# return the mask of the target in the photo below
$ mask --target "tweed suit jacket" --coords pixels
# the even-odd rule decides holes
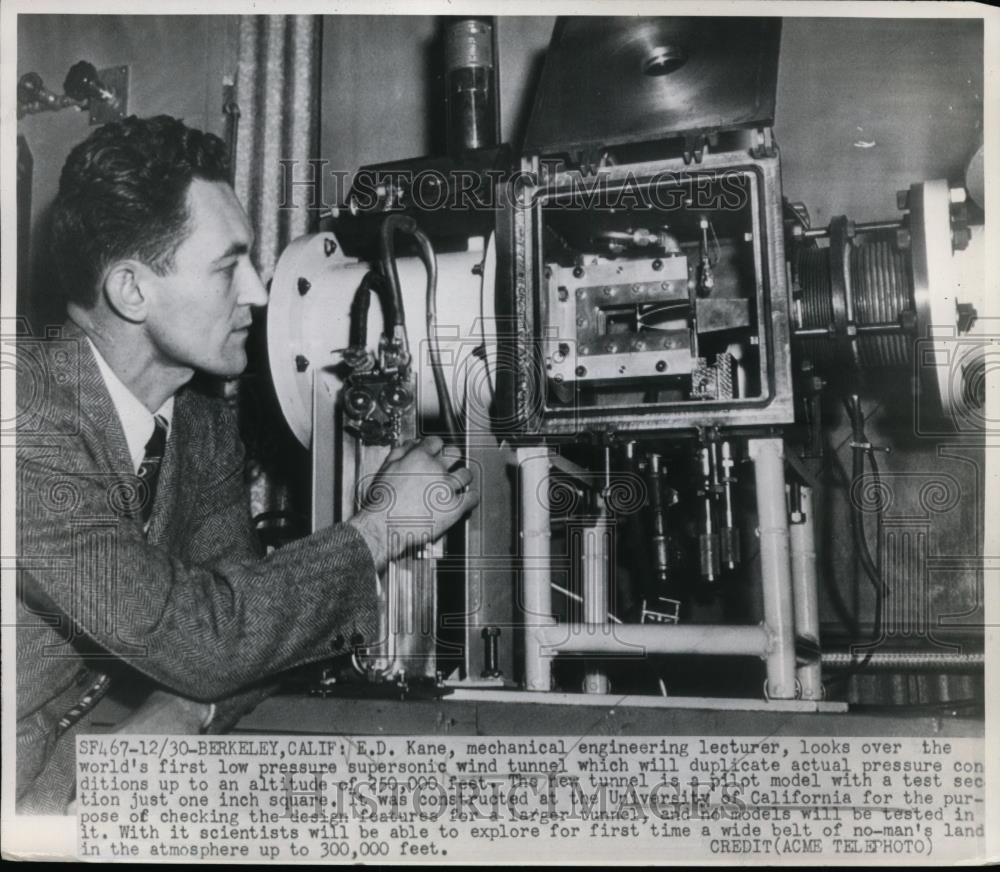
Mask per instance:
[[[18,526],[17,700],[17,795],[19,812],[62,812],[74,789],[73,752],[78,725],[59,736],[56,724],[100,672],[111,672],[113,681],[148,679],[182,695],[202,701],[217,701],[278,672],[344,649],[350,639],[374,639],[378,624],[374,561],[365,540],[350,525],[334,525],[261,558],[251,524],[235,410],[188,387],[177,393],[172,426],[162,463],[148,533],[144,533],[140,510],[145,495],[134,470],[120,421],[82,330],[69,324],[56,339],[21,342],[18,349],[17,490]]]

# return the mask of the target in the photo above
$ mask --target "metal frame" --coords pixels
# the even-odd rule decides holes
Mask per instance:
[[[497,224],[498,254],[498,316],[508,329],[501,341],[500,359],[511,365],[498,373],[498,399],[511,433],[520,436],[571,436],[588,429],[624,432],[653,432],[704,427],[756,427],[791,423],[794,418],[790,346],[790,313],[785,271],[779,157],[753,157],[745,152],[706,154],[700,164],[693,168],[678,160],[614,166],[602,170],[611,186],[631,177],[648,181],[658,176],[682,179],[726,172],[749,173],[755,181],[758,201],[753,212],[757,259],[757,303],[762,373],[762,398],[747,401],[660,403],[626,407],[616,406],[584,407],[575,402],[563,407],[547,404],[540,302],[547,280],[543,274],[541,209],[545,200],[568,188],[570,175],[566,173],[539,180],[539,163],[526,163],[525,171],[509,186]]]
[[[808,535],[796,534],[796,563],[793,571],[793,549],[786,501],[783,445],[780,438],[750,439],[749,454],[754,466],[759,533],[764,620],[760,625],[607,624],[607,565],[601,573],[592,563],[608,556],[600,547],[585,548],[584,623],[560,624],[553,619],[550,581],[551,539],[547,482],[554,459],[545,446],[521,447],[516,452],[522,532],[522,601],[525,618],[524,641],[525,688],[530,691],[551,691],[552,658],[557,655],[597,655],[690,654],[708,656],[752,655],[765,660],[767,677],[764,694],[767,700],[819,700],[822,696],[817,663],[796,664],[795,637],[817,638],[815,558]],[[591,693],[607,693],[607,683],[597,670],[588,670],[585,686]]]

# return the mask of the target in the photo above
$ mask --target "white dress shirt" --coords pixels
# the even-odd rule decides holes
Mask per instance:
[[[88,336],[87,339],[112,400],[124,432],[135,472],[137,473],[144,458],[146,446],[155,429],[155,417],[116,375]],[[171,425],[174,403],[174,397],[170,396],[154,415],[165,418],[168,436]]]

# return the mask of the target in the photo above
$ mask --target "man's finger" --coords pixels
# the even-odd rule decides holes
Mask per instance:
[[[459,492],[464,490],[471,484],[473,479],[472,472],[466,467],[458,467],[449,475],[449,479],[455,492]]]
[[[444,441],[438,436],[432,435],[424,438],[421,443],[421,447],[429,454],[432,456],[438,456],[444,448]]]

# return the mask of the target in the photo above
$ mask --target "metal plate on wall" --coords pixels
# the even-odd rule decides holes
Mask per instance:
[[[525,138],[524,151],[529,154],[551,154],[663,139],[688,134],[773,125],[781,24],[780,18],[654,17],[594,17],[562,18],[556,24]]]

